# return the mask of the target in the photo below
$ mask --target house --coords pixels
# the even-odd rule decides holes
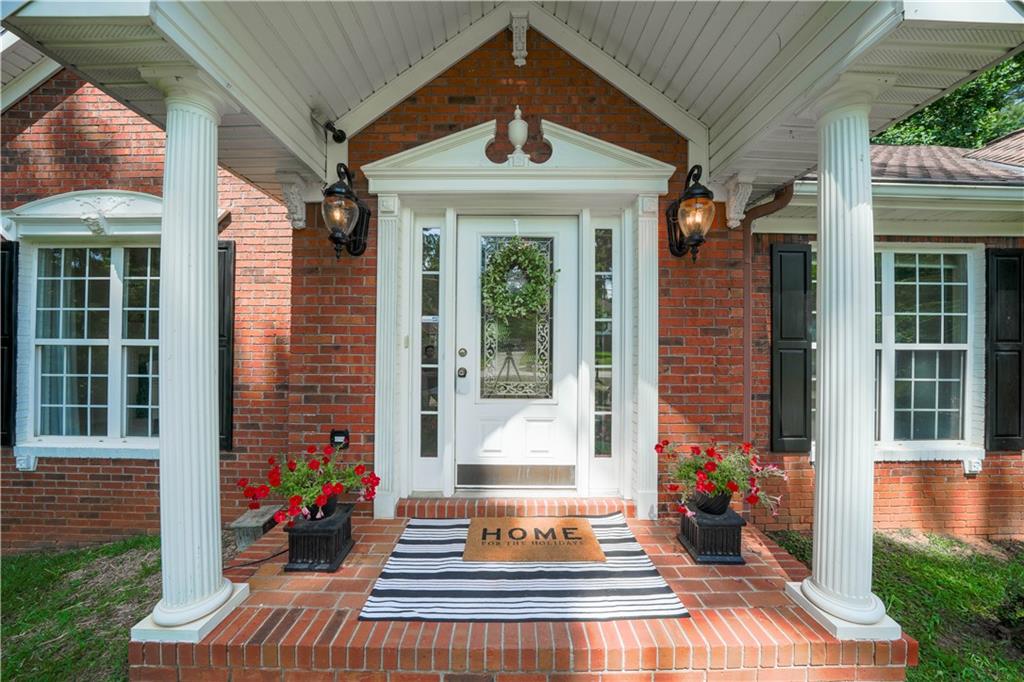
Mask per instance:
[[[616,500],[646,520],[669,514],[668,467],[651,449],[662,437],[695,443],[751,441],[790,472],[783,513],[761,525],[815,530],[815,571],[787,593],[838,639],[893,640],[901,634],[871,590],[871,528],[909,527],[1003,537],[1024,535],[1024,502],[1007,494],[1024,483],[1021,353],[1024,182],[1017,134],[981,150],[869,148],[868,138],[1024,46],[1024,19],[1007,3],[488,3],[64,3],[37,0],[5,6],[3,131],[4,333],[3,543],[6,550],[83,543],[159,528],[163,542],[163,597],[141,638],[197,642],[246,598],[249,588],[222,576],[219,529],[242,510],[234,481],[264,473],[266,458],[326,443],[335,429],[351,432],[349,457],[370,462],[383,481],[367,514],[383,520],[469,496]],[[543,246],[557,274],[545,317],[499,340],[479,296],[485,253],[516,234]],[[670,253],[666,215],[695,165],[718,203],[713,225],[693,259]],[[323,187],[343,162],[355,173],[354,189],[372,212],[366,242],[334,250],[320,211]],[[38,517],[57,491],[68,508],[62,519]]]

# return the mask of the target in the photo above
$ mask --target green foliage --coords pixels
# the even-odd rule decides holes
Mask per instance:
[[[507,241],[492,254],[488,260],[481,279],[481,292],[484,305],[495,318],[504,322],[537,314],[547,309],[557,273],[551,271],[550,260],[534,245],[518,236]],[[521,282],[521,287],[510,286],[510,279],[514,274]]]
[[[1009,544],[1005,556],[980,551],[962,542],[943,536],[928,536],[924,541],[903,535],[876,534],[874,544],[873,589],[886,605],[888,612],[920,646],[920,664],[906,672],[908,681],[1015,681],[1024,679],[1024,641],[1020,627],[1021,599],[1024,592],[1024,545]],[[793,532],[774,532],[768,534],[796,558],[809,566],[811,557],[811,540],[809,536]]]
[[[304,506],[314,505],[317,497],[322,494],[324,485],[340,482],[344,485],[344,493],[359,493],[364,487],[360,475],[356,474],[354,467],[333,459],[326,464],[315,456],[308,460],[298,460],[294,472],[287,466],[283,467],[281,474],[281,484],[273,490],[286,502],[295,495],[302,496]],[[314,459],[321,462],[317,469],[311,469],[308,463]]]
[[[3,679],[32,681],[89,680],[127,680],[128,629],[147,614],[159,597],[159,537],[142,536],[94,548],[66,552],[9,556],[2,559],[2,617],[1,626]]]
[[[886,130],[871,140],[877,144],[906,145],[939,145],[970,148],[980,147],[1001,136],[1024,127],[1024,52],[990,69],[946,96]]]

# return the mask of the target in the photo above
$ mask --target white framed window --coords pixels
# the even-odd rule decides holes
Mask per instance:
[[[22,328],[27,346],[25,374],[30,388],[25,406],[24,437],[19,437],[19,444],[83,448],[117,445],[128,449],[114,456],[155,456],[159,431],[158,381],[159,273],[159,247],[109,245],[23,246],[22,263]]]
[[[984,424],[984,250],[982,245],[876,244],[875,263],[875,421],[876,460],[983,458]],[[817,283],[816,255],[812,255],[812,297]],[[816,380],[812,368],[812,396],[816,396]],[[816,339],[815,317],[812,322],[812,339]],[[812,420],[818,418],[812,406]]]

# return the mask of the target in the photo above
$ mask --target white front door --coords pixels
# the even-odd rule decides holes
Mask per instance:
[[[456,394],[455,433],[456,486],[463,487],[577,488],[578,328],[578,219],[575,215],[520,218],[493,216],[467,216],[458,218],[456,296]],[[503,322],[489,313],[481,300],[481,277],[493,252],[518,234],[541,250],[548,258],[557,276],[547,311]]]

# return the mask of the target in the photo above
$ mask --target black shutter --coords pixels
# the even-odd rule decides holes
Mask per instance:
[[[771,251],[772,269],[771,430],[771,450],[778,452],[809,452],[811,445],[811,364],[812,342],[810,329],[811,317],[811,251],[809,245],[787,244],[774,244]]]
[[[219,423],[220,447],[223,451],[232,449],[233,427],[233,333],[234,311],[234,274],[235,244],[231,241],[218,241],[218,287],[219,301],[218,326],[219,388]]]
[[[16,399],[16,370],[17,270],[18,242],[3,241],[0,245],[0,295],[2,299],[2,309],[0,309],[0,375],[2,382],[0,389],[0,407],[2,427],[0,427],[0,445],[13,446],[15,438],[14,426]]]
[[[987,277],[986,410],[986,433],[987,449],[993,451],[1007,451],[1024,449],[1024,331],[1024,249],[988,249],[987,254]]]

